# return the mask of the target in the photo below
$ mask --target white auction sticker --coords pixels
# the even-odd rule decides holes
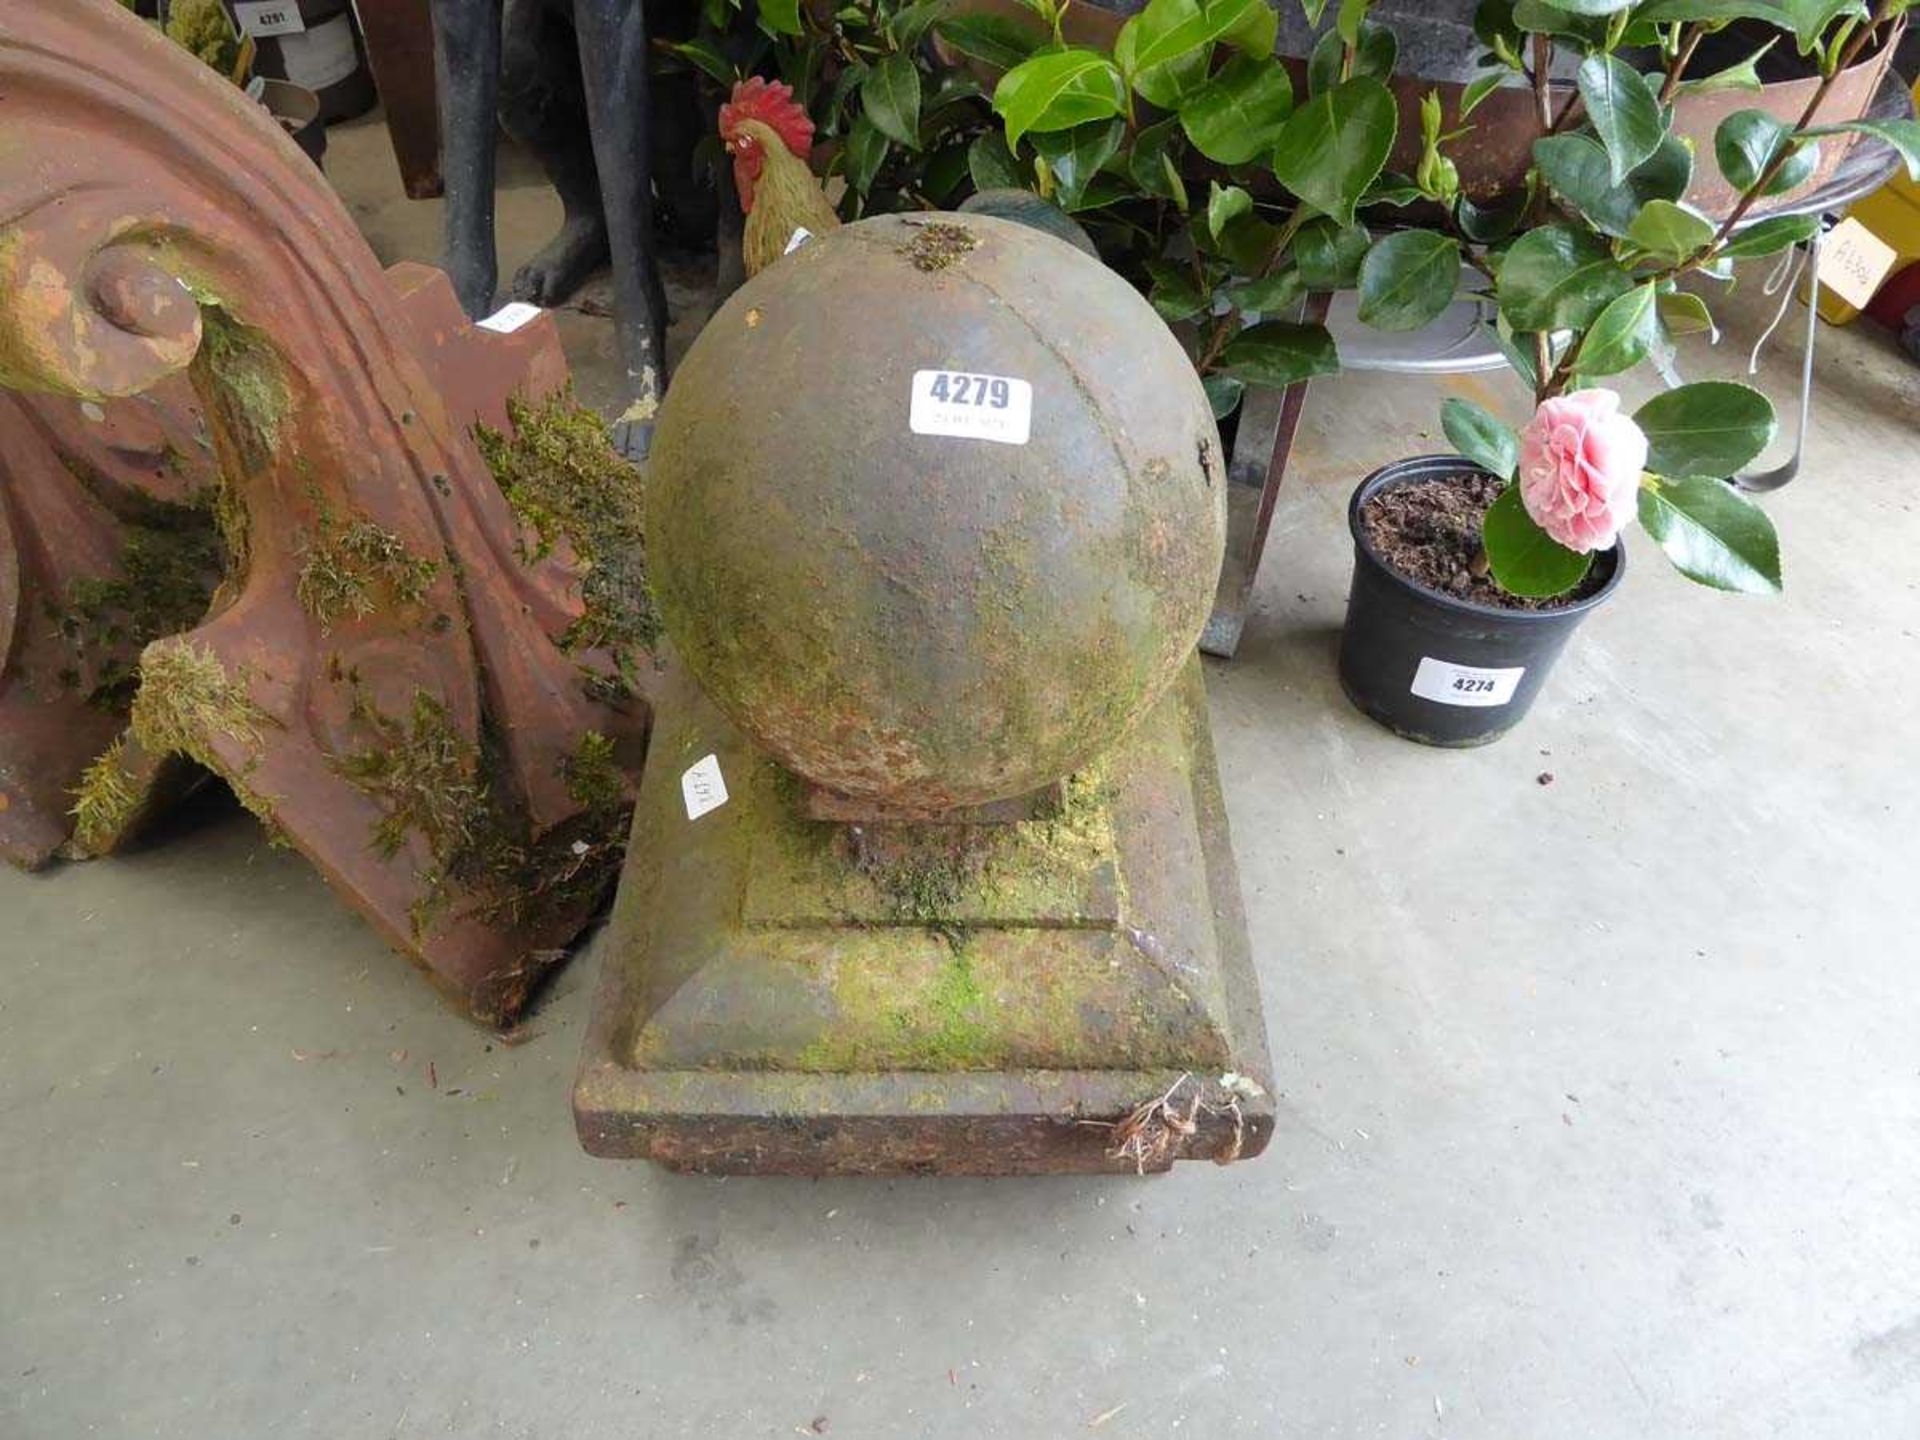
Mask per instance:
[[[1422,658],[1411,686],[1411,694],[1442,704],[1479,708],[1503,706],[1511,701],[1526,667],[1488,668],[1462,665],[1428,656]]]
[[[525,302],[514,301],[504,306],[476,323],[479,327],[502,333],[512,333],[523,327],[543,313],[542,307]]]
[[[1032,410],[1032,385],[1024,379],[944,370],[919,370],[913,375],[910,405],[910,430],[916,434],[978,439],[1017,445],[1029,442]]]
[[[1896,250],[1855,218],[1847,218],[1822,240],[1817,277],[1820,285],[1832,290],[1855,309],[1863,309],[1871,302],[1881,283],[1898,258]]]
[[[696,820],[726,803],[729,797],[716,754],[709,754],[687,769],[683,774],[681,783],[688,820]]]
[[[782,255],[789,255],[815,238],[812,232],[804,227],[797,227],[792,233],[783,249]]]
[[[296,0],[237,0],[232,9],[239,28],[243,34],[259,38],[302,33],[307,29]]]

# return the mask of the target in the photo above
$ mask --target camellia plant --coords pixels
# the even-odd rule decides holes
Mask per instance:
[[[1421,194],[1412,180],[1383,173],[1398,130],[1398,107],[1386,84],[1398,50],[1392,33],[1365,20],[1365,5],[1343,4],[1307,66],[1304,94],[1273,50],[1279,21],[1264,0],[1153,0],[1120,28],[1111,51],[1064,44],[1061,31],[1069,0],[1026,0],[1041,22],[1038,29],[1001,17],[979,16],[944,24],[940,32],[957,50],[1007,69],[992,96],[1005,133],[984,135],[971,146],[970,175],[979,189],[1020,186],[1036,190],[1082,220],[1108,261],[1140,285],[1187,345],[1219,416],[1232,412],[1247,385],[1282,386],[1339,369],[1335,344],[1324,327],[1286,319],[1308,291],[1352,287],[1372,237],[1356,216],[1367,205],[1407,203]],[[1206,171],[1205,192],[1190,178]],[[1326,0],[1307,6],[1317,20]]]
[[[1535,415],[1520,435],[1467,400],[1446,401],[1442,425],[1460,452],[1512,483],[1487,512],[1482,539],[1493,578],[1511,594],[1556,597],[1581,583],[1593,558],[1636,518],[1684,575],[1720,589],[1765,592],[1780,588],[1778,541],[1767,517],[1725,482],[1762,452],[1776,430],[1772,404],[1749,386],[1715,380],[1673,387],[1626,416],[1615,393],[1594,383],[1671,352],[1673,336],[1711,328],[1709,302],[1680,282],[1730,283],[1735,261],[1772,255],[1813,236],[1817,215],[1748,219],[1757,204],[1802,185],[1815,170],[1821,138],[1848,129],[1888,140],[1920,176],[1920,123],[1906,120],[1816,127],[1810,120],[1836,76],[1873,45],[1892,41],[1907,0],[1727,0],[1576,0],[1552,6],[1532,0],[1485,0],[1475,23],[1495,68],[1467,89],[1463,110],[1512,71],[1532,85],[1540,130],[1528,192],[1504,208],[1483,208],[1455,193],[1445,229],[1406,229],[1371,246],[1360,268],[1360,315],[1375,325],[1408,330],[1427,323],[1450,303],[1462,261],[1483,276],[1498,307],[1498,334],[1513,365],[1534,391]],[[1717,127],[1712,160],[1738,197],[1724,218],[1711,218],[1684,201],[1698,158],[1672,132],[1674,100],[1692,89],[1759,89],[1753,55],[1728,71],[1693,77],[1687,70],[1703,36],[1739,17],[1778,26],[1823,78],[1797,125],[1758,109],[1739,109]],[[1430,123],[1421,171],[1442,200],[1452,178],[1437,122]],[[1574,93],[1561,98],[1548,82],[1557,52],[1570,47],[1578,57]],[[1633,46],[1658,56],[1661,68],[1642,72],[1621,53]]]
[[[1777,428],[1772,404],[1752,387],[1718,380],[1674,387],[1628,415],[1601,382],[1671,352],[1674,337],[1712,329],[1711,305],[1691,285],[1731,283],[1735,262],[1773,255],[1810,238],[1819,220],[1807,214],[1747,220],[1755,207],[1806,182],[1824,137],[1851,128],[1884,138],[1920,173],[1920,122],[1811,123],[1834,78],[1869,49],[1892,40],[1909,0],[1482,0],[1475,21],[1486,68],[1462,91],[1450,124],[1437,91],[1420,105],[1421,155],[1411,177],[1384,170],[1398,134],[1398,107],[1388,86],[1399,48],[1391,30],[1369,19],[1369,0],[1301,0],[1311,24],[1333,13],[1307,61],[1304,94],[1272,51],[1276,22],[1261,0],[1153,0],[1122,27],[1110,52],[1063,43],[1064,0],[1026,0],[1038,26],[987,16],[940,29],[952,45],[1007,70],[992,98],[1005,130],[973,141],[969,164],[976,186],[1027,185],[1075,213],[1185,339],[1220,416],[1231,412],[1246,384],[1279,386],[1339,369],[1335,344],[1323,327],[1283,319],[1307,291],[1357,287],[1360,320],[1382,330],[1419,330],[1459,296],[1464,265],[1496,308],[1498,342],[1534,395],[1535,415],[1521,433],[1463,399],[1446,402],[1442,425],[1461,453],[1511,483],[1487,513],[1483,536],[1492,577],[1510,593],[1539,599],[1568,593],[1635,517],[1687,576],[1724,589],[1766,591],[1780,587],[1778,540],[1766,516],[1725,482],[1762,452]],[[1797,125],[1745,108],[1720,124],[1710,162],[1673,133],[1674,100],[1693,91],[1759,90],[1758,53],[1713,74],[1690,73],[1701,39],[1739,19],[1767,22],[1806,57],[1823,80]],[[1524,188],[1495,199],[1468,197],[1449,153],[1495,88],[1530,86],[1539,134]],[[1711,218],[1684,200],[1702,163],[1715,163],[1738,197],[1726,215]],[[1410,205],[1430,221],[1375,236],[1382,215]]]

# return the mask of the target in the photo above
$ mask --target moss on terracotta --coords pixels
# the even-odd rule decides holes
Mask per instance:
[[[296,596],[304,609],[320,621],[323,631],[342,618],[361,619],[381,608],[417,604],[426,594],[440,570],[437,562],[416,554],[395,534],[363,518],[344,526],[322,505],[314,534],[301,545],[301,565],[296,584]]]
[[[489,758],[498,744],[484,732],[478,746],[464,739],[441,701],[421,690],[404,720],[377,711],[356,684],[352,716],[369,731],[372,743],[333,761],[342,776],[380,804],[383,817],[372,827],[371,842],[384,856],[396,856],[416,833],[425,843],[430,858],[411,917],[415,932],[422,933],[453,911],[498,929],[537,926],[601,895],[617,874],[631,811],[624,778],[614,758],[612,741],[589,731],[561,767],[571,795],[584,808],[571,821],[536,839],[522,810],[484,777],[506,772],[503,764]],[[352,675],[331,677],[353,685]]]
[[[373,744],[334,760],[339,773],[379,804],[385,813],[372,829],[372,844],[381,855],[391,858],[403,848],[410,833],[419,832],[436,859],[444,860],[471,842],[482,807],[482,790],[474,776],[477,751],[456,729],[443,703],[425,691],[417,691],[405,721],[383,714],[369,703],[363,690],[355,686],[352,716],[372,733]]]
[[[82,851],[95,852],[123,831],[141,804],[143,793],[139,779],[125,765],[124,741],[118,740],[87,768],[73,793],[75,804],[70,812],[75,818],[74,840]]]
[[[214,651],[185,638],[152,643],[141,657],[139,687],[131,706],[130,731],[150,755],[183,754],[223,777],[243,805],[278,835],[271,800],[257,792],[215,752],[212,741],[223,736],[253,750],[260,746],[262,728],[275,722],[254,704],[243,680],[230,676]]]
[[[563,541],[581,565],[583,613],[556,640],[566,651],[608,650],[623,675],[637,669],[641,653],[657,643],[661,627],[647,578],[640,474],[614,450],[605,422],[576,401],[569,388],[534,404],[515,397],[508,401],[511,436],[479,423],[473,431],[482,454],[513,511],[532,538],[522,544],[522,557],[530,564],[546,558]]]
[[[224,550],[208,510],[175,510],[167,523],[126,523],[123,548],[113,573],[71,581],[62,604],[50,610],[62,635],[86,665],[71,672],[75,684],[84,684],[90,702],[123,713],[138,682],[138,655],[146,645],[190,628],[203,618],[225,568]]]

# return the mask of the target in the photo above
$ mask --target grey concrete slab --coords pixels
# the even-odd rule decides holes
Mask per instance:
[[[1689,588],[1636,536],[1628,584],[1586,627],[1527,726],[1489,750],[1439,753],[1400,743],[1346,706],[1331,671],[1347,576],[1344,498],[1373,464],[1439,446],[1436,383],[1357,377],[1318,387],[1239,661],[1207,676],[1278,1068],[1280,1131],[1263,1160],[1151,1181],[710,1181],[587,1159],[574,1144],[566,1104],[596,954],[574,960],[515,1047],[472,1030],[244,815],[210,802],[185,814],[164,843],[126,858],[0,882],[0,1436],[231,1437],[1041,1437],[1905,1437],[1920,1434],[1920,962],[1913,926],[1920,690],[1916,372],[1871,332],[1829,332],[1806,477],[1768,503],[1784,529],[1789,594],[1768,602]],[[378,130],[337,130],[329,164],[384,254],[431,257],[435,207],[401,202]],[[536,193],[506,234],[525,253],[546,225]],[[1755,333],[1764,307],[1750,296],[1727,343]],[[590,385],[606,362],[587,342],[576,353]],[[1766,377],[1784,395],[1792,367],[1775,354]],[[1699,368],[1733,374],[1732,348]]]

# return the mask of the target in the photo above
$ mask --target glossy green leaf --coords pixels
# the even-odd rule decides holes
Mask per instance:
[[[918,131],[921,100],[920,75],[910,55],[896,52],[876,64],[861,88],[863,111],[874,127],[889,139],[910,149],[918,148]]]
[[[1292,309],[1306,293],[1306,287],[1296,269],[1288,269],[1277,274],[1247,281],[1229,287],[1226,292],[1228,300],[1241,311],[1265,315],[1277,315]]]
[[[1512,234],[1527,211],[1529,194],[1524,189],[1486,205],[1478,204],[1462,193],[1455,206],[1456,221],[1462,234],[1468,239],[1479,244],[1491,244],[1505,239]]]
[[[1673,480],[1648,476],[1638,495],[1638,510],[1642,525],[1680,572],[1694,581],[1722,590],[1744,593],[1777,593],[1782,587],[1778,538],[1771,521],[1761,509],[1721,480],[1701,477]]]
[[[1335,32],[1343,42],[1349,45],[1357,45],[1361,26],[1365,19],[1372,0],[1340,0],[1336,15]]]
[[[1678,200],[1689,186],[1692,170],[1692,155],[1678,138],[1669,135],[1648,158],[1619,185],[1612,183],[1610,162],[1602,145],[1584,134],[1545,137],[1534,143],[1534,158],[1543,179],[1559,197],[1604,233],[1622,238],[1644,205],[1654,199]]]
[[[1367,21],[1361,26],[1350,78],[1371,77],[1385,82],[1391,77],[1397,56],[1398,40],[1391,29]],[[1308,57],[1308,94],[1322,94],[1341,83],[1341,70],[1345,62],[1346,45],[1337,32],[1330,29],[1319,37]]]
[[[976,190],[983,191],[1024,187],[1024,178],[1001,133],[995,129],[983,133],[974,140],[968,150],[968,170]]]
[[[1457,397],[1449,397],[1441,407],[1443,432],[1459,453],[1501,479],[1512,480],[1517,469],[1519,457],[1519,440],[1513,429],[1473,402]]]
[[[1661,337],[1657,288],[1649,282],[1615,298],[1597,315],[1581,341],[1575,364],[1582,377],[1610,376],[1633,368],[1649,355]]]
[[[1717,481],[1733,475],[1756,458],[1771,441],[1777,428],[1773,407],[1764,395],[1748,386],[1726,381],[1701,381],[1666,391],[1641,406],[1634,417],[1649,441],[1648,470],[1663,476],[1678,478],[1703,477]]]
[[[1273,169],[1283,184],[1303,201],[1344,225],[1352,222],[1357,201],[1384,166],[1397,132],[1398,110],[1390,92],[1380,81],[1366,77],[1350,80],[1304,102],[1285,123],[1274,152]]]
[[[946,17],[936,24],[937,33],[954,51],[999,70],[1009,70],[1028,59],[1045,37],[1030,26],[1013,17],[982,12]]]
[[[1510,77],[1510,71],[1496,70],[1475,77],[1464,87],[1457,111],[1457,120],[1465,121],[1486,98],[1506,83]]]
[[[1635,17],[1648,22],[1699,21],[1722,22],[1738,19],[1762,20],[1794,33],[1798,47],[1805,54],[1831,21],[1845,13],[1863,17],[1868,13],[1864,0],[1648,0]]]
[[[1710,244],[1716,232],[1716,226],[1698,212],[1680,202],[1656,199],[1647,203],[1629,227],[1627,238],[1657,259],[1670,263],[1677,263]]]
[[[1253,202],[1251,195],[1239,186],[1221,186],[1218,181],[1210,181],[1206,217],[1208,229],[1216,240],[1222,231],[1232,220],[1252,212]]]
[[[1139,130],[1135,136],[1127,160],[1127,173],[1142,191],[1166,199],[1178,199],[1185,209],[1185,192],[1169,149],[1183,135],[1176,117]]]
[[[1666,132],[1656,99],[1638,73],[1614,55],[1602,53],[1589,56],[1579,67],[1575,79],[1589,118],[1608,155],[1612,184],[1622,184],[1630,172],[1651,155]]]
[[[1292,87],[1285,66],[1275,58],[1236,55],[1180,107],[1179,120],[1191,142],[1204,155],[1222,165],[1243,164],[1272,150],[1293,107]]]
[[[1714,139],[1715,157],[1723,176],[1736,191],[1745,192],[1753,187],[1782,154],[1789,156],[1761,193],[1768,195],[1781,194],[1806,182],[1818,162],[1818,143],[1806,142],[1796,146],[1789,126],[1764,110],[1746,109],[1727,116],[1716,129]]]
[[[1371,246],[1360,268],[1358,316],[1362,323],[1387,331],[1414,331],[1430,323],[1453,301],[1461,273],[1459,244],[1451,237],[1431,231],[1414,229],[1392,233]]]
[[[1555,7],[1569,15],[1585,17],[1600,17],[1609,16],[1629,6],[1634,0],[1554,0]]]
[[[799,0],[760,0],[757,9],[759,27],[767,34],[797,36],[803,34],[799,14]]]
[[[849,131],[845,148],[846,179],[849,185],[857,194],[866,195],[888,149],[888,140],[863,112],[856,117]]]
[[[1317,28],[1329,0],[1301,0],[1303,13],[1309,27]]]
[[[1155,260],[1148,262],[1147,268],[1152,281],[1148,298],[1154,309],[1169,323],[1178,323],[1201,314],[1208,308],[1209,297],[1206,289],[1189,268],[1172,262]]]
[[[1591,564],[1591,556],[1567,549],[1549,536],[1526,512],[1517,484],[1509,484],[1487,510],[1481,536],[1493,578],[1507,593],[1530,598],[1546,598],[1562,594],[1582,580]]]
[[[721,84],[730,86],[737,78],[737,73],[732,63],[711,41],[701,37],[672,44],[669,49]]]
[[[1528,332],[1514,332],[1503,317],[1497,317],[1494,323],[1486,327],[1488,333],[1506,358],[1510,366],[1530,392],[1538,388],[1539,379],[1534,350],[1535,336]]]
[[[907,6],[895,13],[887,28],[901,52],[911,55],[925,35],[941,18],[954,0],[916,0],[916,3]]]
[[[1707,303],[1698,295],[1682,291],[1673,291],[1658,296],[1657,307],[1662,326],[1671,334],[1676,336],[1699,333],[1718,334]]]
[[[1582,330],[1607,303],[1633,286],[1632,280],[1614,261],[1605,242],[1587,231],[1554,223],[1526,232],[1510,247],[1500,265],[1496,290],[1501,312],[1516,331],[1553,331],[1565,328]]]
[[[1279,388],[1309,378],[1337,373],[1340,364],[1333,338],[1324,326],[1271,321],[1244,329],[1222,350],[1218,371],[1249,384]]]
[[[1004,119],[1009,146],[1015,146],[1028,131],[1050,132],[1121,114],[1125,106],[1120,74],[1108,57],[1093,50],[1069,49],[1037,54],[1003,76],[994,92],[993,107]]]
[[[1773,217],[1760,221],[1737,232],[1719,252],[1729,259],[1748,259],[1774,254],[1791,246],[1809,240],[1819,227],[1819,218],[1811,214]]]
[[[1361,265],[1372,244],[1372,238],[1366,227],[1359,224],[1340,226],[1325,217],[1305,222],[1292,242],[1292,252],[1302,281],[1309,290],[1324,291],[1352,288],[1357,285]]]
[[[1840,125],[1819,127],[1808,133],[1824,134],[1845,131],[1855,131],[1876,137],[1892,145],[1900,155],[1910,178],[1920,181],[1920,120],[1906,119],[1888,120],[1862,120]]]
[[[1598,48],[1604,44],[1608,23],[1607,18],[1581,16],[1564,7],[1541,0],[1516,0],[1513,12],[1515,24],[1528,33],[1540,33],[1572,39],[1584,47]]]
[[[1245,393],[1245,382],[1231,376],[1215,374],[1204,377],[1202,383],[1216,422],[1223,420],[1237,409]]]
[[[1117,119],[1092,121],[1068,130],[1033,134],[1029,138],[1036,151],[1047,163],[1054,179],[1056,202],[1066,211],[1078,208],[1090,182],[1118,151],[1125,134],[1124,120]]]
[[[1161,103],[1140,83],[1142,78],[1167,66],[1191,62],[1197,56],[1203,66],[1216,42],[1224,42],[1255,56],[1270,55],[1277,32],[1277,18],[1262,0],[1153,0],[1123,25],[1114,45],[1114,58],[1124,75],[1149,99]]]
[[[1263,272],[1272,260],[1279,240],[1278,228],[1255,214],[1243,214],[1232,219],[1224,225],[1219,235],[1213,238],[1218,253],[1226,258],[1244,276]]]
[[[1759,91],[1764,87],[1757,70],[1757,62],[1778,42],[1776,38],[1770,39],[1744,60],[1732,66],[1699,78],[1683,79],[1676,88],[1676,95],[1705,94],[1729,91]]]

